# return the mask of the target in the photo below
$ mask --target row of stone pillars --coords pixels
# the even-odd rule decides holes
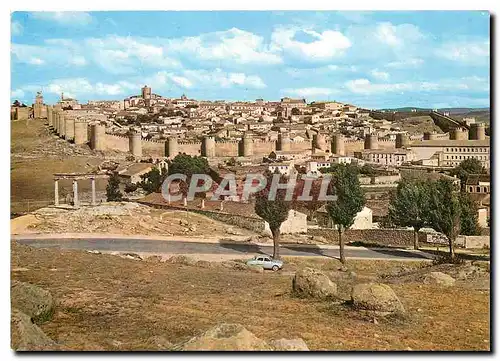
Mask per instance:
[[[79,208],[80,204],[78,196],[78,179],[73,179],[73,185],[72,183],[73,191],[73,205],[75,208]],[[55,206],[59,206],[59,186],[58,181],[62,178],[55,178],[54,181],[54,202]],[[96,200],[96,196],[95,177],[91,177],[91,186],[92,194],[91,205],[95,205],[97,204]]]

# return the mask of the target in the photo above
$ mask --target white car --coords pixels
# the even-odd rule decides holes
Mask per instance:
[[[265,269],[276,271],[280,270],[283,266],[283,262],[280,260],[275,260],[268,256],[264,256],[260,255],[251,259],[246,262],[247,265],[260,266],[264,268]]]

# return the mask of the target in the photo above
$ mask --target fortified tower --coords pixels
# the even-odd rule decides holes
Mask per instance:
[[[289,134],[286,132],[281,132],[281,130],[278,134],[278,137],[276,146],[276,150],[282,151],[286,151],[286,152],[290,151],[290,141]]]
[[[401,133],[397,133],[396,136],[395,147],[398,148],[404,148],[408,147],[409,143],[409,139],[408,135]]]
[[[216,146],[214,137],[205,136],[202,141],[201,151],[201,155],[208,158],[212,158],[215,157],[215,146]]]
[[[42,118],[43,106],[44,108],[43,97],[42,92],[37,92],[36,99],[35,97],[35,102],[33,105],[33,112],[34,118]]]
[[[438,138],[438,136],[436,132],[424,132],[423,139],[426,140],[437,140]],[[451,133],[450,134],[451,136]]]
[[[333,135],[331,143],[331,149],[332,153],[337,155],[344,156],[345,154],[345,139],[343,134],[339,133]]]
[[[461,127],[457,127],[450,130],[449,136],[450,140],[468,140],[469,136],[467,129]]]
[[[105,148],[105,126],[98,123],[94,124],[92,124],[91,129],[91,149],[96,150],[104,150]]]
[[[166,157],[173,158],[177,155],[179,154],[179,150],[178,141],[177,137],[173,136],[174,137],[169,137],[165,143],[165,153]]]
[[[246,157],[254,155],[253,154],[253,140],[251,136],[248,132],[244,132],[243,138],[240,142],[240,156]]]
[[[470,126],[469,139],[472,140],[482,140],[486,139],[485,130],[485,124],[483,123],[472,123]]]
[[[376,134],[368,134],[365,136],[364,145],[364,149],[370,150],[374,150],[379,149],[378,142],[378,135]]]
[[[74,118],[70,116],[66,116],[65,119],[65,139],[68,140],[74,140],[75,120]]]
[[[135,157],[142,157],[142,148],[141,137],[141,133],[140,129],[134,127],[129,130],[128,134],[129,138],[129,152]]]
[[[151,99],[152,91],[151,87],[148,87],[146,84],[141,90],[142,98],[146,100],[149,99]]]
[[[65,138],[66,134],[66,121],[64,111],[61,111],[59,115],[59,135],[63,138]]]
[[[78,145],[86,144],[88,140],[88,131],[87,122],[84,120],[80,119],[76,119],[74,123],[74,143]]]

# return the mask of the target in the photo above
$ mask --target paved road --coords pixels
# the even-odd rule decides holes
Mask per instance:
[[[143,239],[115,239],[101,238],[97,239],[83,238],[53,239],[32,239],[28,238],[16,239],[19,243],[41,248],[49,248],[95,250],[106,252],[123,252],[169,254],[207,254],[252,256],[256,254],[272,254],[273,246],[249,244],[240,244],[227,242],[213,243],[174,241]],[[348,247],[345,251],[346,257],[355,258],[380,259],[431,259],[431,256],[422,252],[417,252],[408,250],[355,247]],[[338,257],[339,253],[338,249],[324,248],[317,246],[283,245],[280,250],[282,256],[315,256]]]

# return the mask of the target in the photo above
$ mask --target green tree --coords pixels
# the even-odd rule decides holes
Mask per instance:
[[[161,192],[161,187],[168,174],[165,168],[161,170],[155,167],[147,173],[141,175],[141,181],[138,185],[148,194],[155,192]]]
[[[123,197],[123,196],[119,188],[120,182],[120,180],[117,172],[110,176],[106,189],[106,194],[107,200],[108,202],[117,201],[121,201]]]
[[[460,234],[465,235],[480,235],[480,228],[478,222],[478,204],[472,198],[468,193],[462,192],[459,195],[459,202],[461,210]]]
[[[437,231],[442,233],[447,237],[449,244],[449,255],[451,261],[455,258],[454,246],[456,238],[460,234],[461,220],[461,206],[459,200],[459,195],[452,181],[451,180],[443,178],[433,182],[428,180],[428,186],[430,190],[430,196],[428,217],[429,225]]]
[[[339,236],[340,254],[340,260],[344,265],[346,262],[344,251],[344,247],[343,232],[347,229],[354,223],[355,216],[363,209],[365,202],[365,198],[358,179],[358,171],[357,167],[350,165],[338,165],[336,172],[334,182],[332,186],[336,200],[327,202],[326,208],[329,216],[337,227]]]
[[[413,227],[414,235],[414,249],[418,249],[418,233],[426,224],[428,217],[428,209],[430,197],[429,188],[427,182],[416,180],[402,180],[398,185],[397,189],[391,198],[389,209],[389,220],[396,225],[409,227]]]
[[[168,172],[170,174],[185,174],[189,180],[193,174],[210,174],[210,168],[206,158],[202,157],[186,155],[187,154],[179,154],[169,163]]]
[[[457,176],[461,182],[461,187],[463,191],[465,188],[465,184],[467,179],[470,174],[485,174],[486,170],[478,159],[474,158],[469,158],[464,160],[456,167],[451,170],[450,173],[453,176]]]
[[[270,172],[266,172],[267,184],[265,188],[255,194],[255,213],[268,222],[273,238],[273,259],[280,259],[279,249],[280,237],[280,228],[282,223],[287,219],[289,211],[291,207],[291,201],[285,200],[286,194],[286,189],[278,189],[275,198],[270,200],[269,195],[273,176]],[[281,176],[280,183],[285,183],[287,180],[286,176]]]

